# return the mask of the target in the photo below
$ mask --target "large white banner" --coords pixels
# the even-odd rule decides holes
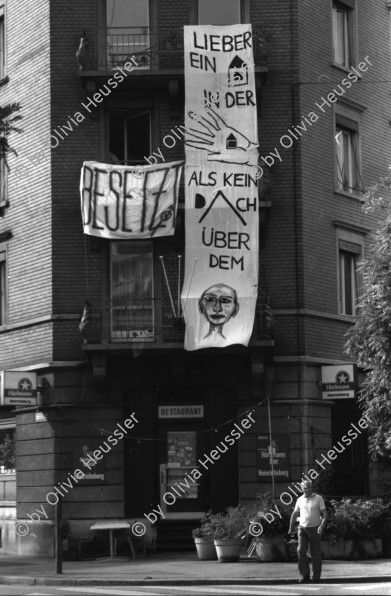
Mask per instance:
[[[152,166],[122,166],[88,161],[83,164],[80,183],[81,207],[84,233],[110,239],[141,239],[172,235],[175,228],[178,200],[179,185],[183,161],[179,161]]]
[[[254,76],[253,51],[253,39],[250,25],[236,25],[226,27],[204,26],[185,26],[185,86],[186,92],[185,115],[185,144],[186,156],[185,179],[185,220],[186,238],[185,277],[182,295],[182,306],[186,323],[185,349],[190,350],[211,347],[223,347],[233,344],[248,345],[253,327],[256,306],[258,279],[258,152],[257,115]]]

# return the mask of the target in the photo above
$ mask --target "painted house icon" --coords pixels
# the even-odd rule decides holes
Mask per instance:
[[[237,140],[235,136],[232,133],[227,137],[226,142],[226,149],[236,149],[237,147]]]
[[[239,86],[248,84],[248,65],[243,59],[236,55],[231,62],[228,69],[228,86],[231,87]]]

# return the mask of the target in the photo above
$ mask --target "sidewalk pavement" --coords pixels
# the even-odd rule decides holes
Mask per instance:
[[[63,574],[56,575],[56,560],[42,557],[0,556],[0,584],[6,584],[83,586],[112,585],[118,586],[129,585],[212,585],[232,583],[246,585],[296,584],[299,578],[297,562],[267,563],[243,556],[238,563],[220,563],[216,561],[199,561],[195,552],[151,553],[136,560],[120,557],[113,560],[101,559],[86,561],[63,561]],[[348,583],[386,581],[391,581],[391,559],[374,559],[357,561],[341,561],[323,560],[322,582],[327,583]]]

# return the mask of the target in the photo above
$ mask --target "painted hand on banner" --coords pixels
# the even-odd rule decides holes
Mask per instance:
[[[198,128],[193,128],[187,127],[187,132],[185,144],[196,149],[204,150],[208,152],[207,160],[228,163],[233,163],[247,165],[257,165],[258,159],[256,148],[258,144],[250,140],[236,129],[228,125],[215,111],[210,108],[206,107],[205,111],[208,117],[202,116],[193,112],[188,113],[189,117],[198,124]]]

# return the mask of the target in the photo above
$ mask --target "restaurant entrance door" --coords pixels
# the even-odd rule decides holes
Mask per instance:
[[[204,472],[207,474],[207,470],[199,464],[198,459],[202,457],[205,451],[202,423],[179,420],[162,423],[160,427],[159,472],[160,504],[166,519],[188,519],[201,517],[207,509],[207,493],[208,479]]]

